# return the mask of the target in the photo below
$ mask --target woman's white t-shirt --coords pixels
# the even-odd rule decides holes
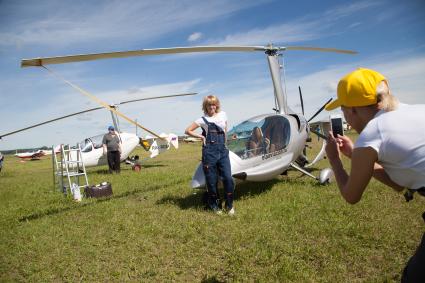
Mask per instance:
[[[396,183],[402,186],[412,189],[417,189],[425,186],[425,105],[411,105],[401,104],[398,109],[389,112],[379,111],[370,122],[366,126],[360,134],[355,144],[354,148],[367,147],[372,147],[378,154],[378,162],[384,169],[390,178]]]
[[[207,121],[211,123],[215,123],[218,126],[224,131],[226,130],[227,118],[227,116],[225,112],[223,111],[221,111],[216,114],[216,115],[211,117],[207,116],[208,115],[203,116]],[[208,132],[208,127],[204,120],[203,121],[202,117],[196,120],[195,123],[203,129],[204,129],[207,135]]]

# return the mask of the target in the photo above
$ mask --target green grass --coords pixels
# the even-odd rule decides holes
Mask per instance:
[[[317,185],[315,181],[294,171],[265,183],[246,183],[236,186],[235,217],[219,216],[204,210],[201,201],[201,194],[195,194],[189,187],[191,176],[200,158],[200,147],[196,144],[182,144],[178,151],[172,150],[154,159],[145,161],[141,172],[135,172],[124,165],[121,175],[105,175],[106,166],[88,169],[89,183],[94,184],[109,180],[112,184],[114,196],[103,199],[85,199],[79,204],[53,189],[51,159],[21,163],[14,156],[7,156],[0,177],[0,281],[31,281],[35,282],[66,281],[179,281],[211,282],[234,281],[335,282],[396,282],[400,280],[400,273],[419,242],[425,226],[420,216],[424,208],[425,200],[417,197],[410,203],[405,203],[403,196],[373,180],[359,204],[353,206],[346,203],[339,194],[335,183],[328,186]],[[323,168],[328,165],[325,159],[316,168]],[[138,150],[140,155],[148,155]]]

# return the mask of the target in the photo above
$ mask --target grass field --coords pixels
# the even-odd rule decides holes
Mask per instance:
[[[194,194],[189,185],[192,173],[200,158],[200,146],[196,144],[181,144],[179,151],[173,150],[145,162],[141,172],[135,172],[124,165],[121,175],[106,175],[106,166],[88,169],[90,184],[111,181],[114,195],[105,199],[85,199],[79,204],[53,189],[51,159],[21,163],[14,156],[6,156],[4,168],[0,175],[0,281],[63,282],[147,281],[210,282],[243,281],[279,282],[397,282],[405,264],[414,251],[424,230],[424,224],[421,215],[425,206],[425,199],[417,197],[410,203],[405,202],[403,196],[374,181],[368,187],[361,202],[354,206],[346,203],[339,194],[335,183],[328,186],[317,185],[315,181],[294,171],[265,183],[247,183],[236,186],[236,217],[220,216],[204,210],[201,201],[201,194]],[[316,167],[323,168],[328,165],[325,159]]]

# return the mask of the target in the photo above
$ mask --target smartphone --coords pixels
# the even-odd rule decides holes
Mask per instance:
[[[331,116],[330,118],[331,122],[331,126],[332,132],[334,137],[338,137],[336,136],[339,135],[343,136],[344,134],[343,121],[342,117],[335,116]]]

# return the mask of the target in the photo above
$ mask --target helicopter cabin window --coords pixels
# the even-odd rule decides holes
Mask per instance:
[[[234,127],[229,131],[227,140],[228,148],[242,159],[246,159],[254,157],[284,149],[288,145],[290,137],[290,125],[288,120],[281,116],[276,115],[257,120],[258,119],[253,119],[245,121]]]
[[[82,152],[89,152],[93,150],[94,149],[102,148],[103,144],[102,143],[103,135],[99,135],[94,137],[88,138],[87,137],[84,141],[80,142],[80,144]]]
[[[103,135],[98,135],[94,137],[92,137],[90,138],[91,142],[92,140],[93,146],[95,149],[102,148],[103,144],[102,143],[103,139]]]
[[[93,150],[92,141],[89,139],[85,139],[84,141],[80,142],[81,151],[84,152],[89,152]]]

